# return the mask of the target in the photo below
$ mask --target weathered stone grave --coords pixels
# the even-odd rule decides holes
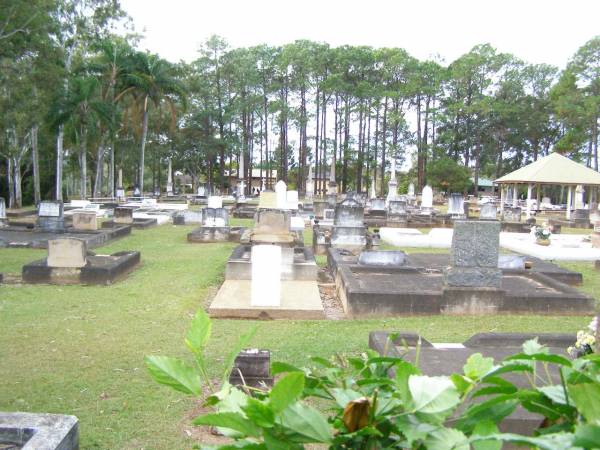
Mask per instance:
[[[92,211],[82,211],[73,212],[72,219],[72,225],[75,230],[98,230],[97,221],[97,217],[96,212]]]
[[[266,386],[270,386],[274,383],[270,371],[270,354],[269,350],[253,349],[246,349],[241,351],[235,359],[233,368],[229,378],[229,383],[234,386],[249,386],[259,388]]]
[[[503,213],[502,220],[509,222],[521,222],[521,215],[522,211],[520,207],[505,207]]]
[[[6,212],[6,208],[5,199],[1,197],[0,198],[0,228],[8,226],[8,220]]]
[[[386,222],[386,227],[401,227],[406,225],[408,217],[407,204],[407,200],[395,200],[389,202],[388,207]]]
[[[242,235],[245,230],[245,227],[230,227],[228,212],[225,208],[219,207],[217,208],[207,207],[202,209],[200,214],[201,218],[201,226],[188,233],[187,238],[188,242],[197,243],[206,243],[223,242],[227,241],[232,242],[239,242]]]
[[[465,218],[465,213],[464,198],[462,194],[456,193],[451,193],[448,199],[448,208],[447,213],[454,219],[458,219]]]
[[[125,275],[135,267],[140,262],[140,253],[124,251],[115,253],[111,255],[88,255],[87,246],[84,240],[72,238],[48,240],[48,254],[47,258],[24,265],[22,269],[22,278],[24,283],[75,284],[111,284]]]
[[[119,224],[123,224],[130,225],[134,223],[133,216],[133,209],[129,207],[118,207],[114,209],[114,223]]]
[[[482,220],[496,220],[497,218],[497,210],[496,206],[490,203],[486,203],[481,206],[480,211],[479,219]]]

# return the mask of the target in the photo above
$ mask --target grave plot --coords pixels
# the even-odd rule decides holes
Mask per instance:
[[[93,211],[78,210],[72,213],[70,227],[65,224],[64,210],[62,202],[55,202],[45,201],[40,203],[35,224],[31,223],[26,226],[14,226],[10,224],[6,226],[0,226],[0,247],[14,247],[47,248],[48,240],[55,239],[60,237],[81,239],[87,243],[88,249],[103,245],[109,241],[130,234],[131,226],[120,225],[105,229],[98,229],[97,222],[97,214]]]
[[[222,207],[222,201],[220,197],[210,197],[208,200],[208,206],[204,208],[199,212],[186,211],[184,214],[184,223],[188,223],[188,219],[191,214],[194,214],[193,220],[197,220],[199,215],[201,225],[187,235],[188,242],[197,243],[230,242],[239,242],[242,234],[246,229],[243,227],[231,227],[229,224],[229,215],[227,210]]]
[[[113,219],[102,223],[102,228],[113,228],[120,225],[127,225],[137,229],[141,229],[156,225],[158,224],[158,218],[149,216],[141,210],[134,210],[134,208],[129,206],[121,206],[114,209]],[[168,219],[163,221],[164,224]]]
[[[479,353],[486,357],[493,357],[495,362],[522,351],[522,344],[526,341],[537,337],[540,343],[549,347],[551,353],[567,357],[566,349],[576,341],[576,335],[563,334],[489,333],[481,333],[473,336],[463,343],[431,343],[424,338],[414,333],[400,332],[394,341],[390,341],[390,333],[383,331],[374,331],[369,334],[369,347],[383,356],[402,358],[414,364],[418,354],[418,367],[425,376],[448,376],[454,373],[462,373],[466,361],[472,354]],[[531,435],[542,425],[543,416],[518,408],[499,424],[499,431],[527,435]],[[520,388],[531,388],[531,383],[525,375],[510,374],[506,379]],[[561,384],[561,377],[554,365],[548,372],[554,384]],[[478,402],[483,401],[488,397],[480,397],[470,401]],[[419,343],[421,348],[416,349]]]
[[[342,248],[354,253],[358,253],[366,248],[371,248],[373,241],[373,237],[365,225],[364,220],[364,207],[360,205],[357,201],[351,198],[343,201],[335,206],[333,226],[330,227],[319,223],[313,226],[313,250],[316,255],[326,255],[328,247],[338,248]]]
[[[262,209],[258,208],[254,228],[245,232],[240,246],[236,247],[228,261],[226,268],[226,279],[209,307],[209,313],[215,317],[256,318],[275,319],[279,318],[310,319],[324,319],[323,307],[317,283],[317,267],[311,250],[304,247],[302,233],[291,230],[291,211],[286,209]],[[265,204],[266,198],[260,201]]]
[[[498,256],[498,233],[500,225],[498,221],[457,221],[451,255],[411,255],[405,258],[394,254],[402,252],[376,252],[372,255],[361,255],[362,259],[339,251],[330,251],[329,264],[335,275],[336,291],[348,317],[374,317],[422,314],[493,314],[497,313],[542,314],[589,314],[593,309],[593,299],[562,282],[566,281],[575,284],[581,281],[581,276],[561,269],[551,264],[533,261],[529,269],[525,268],[526,258]]]
[[[24,283],[71,284],[111,284],[122,278],[136,267],[140,261],[140,253],[135,251],[128,251],[118,252],[111,255],[88,255],[86,241],[73,238],[63,238],[61,239],[53,239],[48,241],[48,257],[25,265],[22,269],[22,279]]]

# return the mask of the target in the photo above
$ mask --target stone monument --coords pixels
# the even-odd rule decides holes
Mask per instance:
[[[479,218],[482,220],[496,220],[497,218],[497,210],[496,206],[491,203],[487,203],[483,205],[482,205],[480,209],[480,214]]]
[[[43,231],[58,232],[64,232],[64,219],[63,202],[59,201],[41,201],[38,207],[38,212],[37,227]]]
[[[444,271],[444,281],[446,286],[453,287],[486,288],[494,288],[499,289],[501,286],[502,272],[498,267],[500,221],[484,221],[480,220],[464,221],[460,220],[455,222],[451,251],[451,266]]]
[[[386,202],[387,203],[396,199],[397,195],[397,188],[398,184],[396,178],[396,158],[393,154],[391,164],[391,170],[390,179],[388,183],[388,192]]]
[[[77,230],[89,230],[93,231],[98,229],[97,222],[97,217],[96,212],[92,211],[87,211],[84,210],[80,211],[73,212],[72,221],[73,219],[73,228]]]
[[[431,212],[431,211],[433,207],[433,192],[432,188],[428,185],[426,185],[423,189],[421,197],[421,210],[424,212]]]
[[[306,181],[306,189],[305,198],[309,201],[313,199],[314,193],[314,182],[313,178],[312,165],[309,165],[308,175]]]
[[[114,223],[119,224],[125,224],[130,225],[134,223],[133,216],[133,209],[129,207],[116,207],[114,210]]]
[[[53,268],[80,268],[86,266],[86,259],[87,251],[86,242],[83,240],[72,238],[60,239],[48,240],[48,249],[47,266]]]
[[[287,185],[283,180],[279,180],[276,184],[275,189],[277,201],[277,209],[287,209]]]
[[[459,219],[465,218],[464,198],[462,194],[456,193],[452,193],[448,199],[448,213],[452,218]]]

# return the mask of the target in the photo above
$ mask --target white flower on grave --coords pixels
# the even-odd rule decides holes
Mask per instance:
[[[588,328],[592,333],[596,334],[598,330],[598,316],[595,316],[592,320],[588,326]]]

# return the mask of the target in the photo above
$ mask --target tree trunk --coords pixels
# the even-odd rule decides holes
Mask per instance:
[[[80,175],[80,195],[81,199],[85,199],[87,196],[87,133],[82,129],[81,141],[79,153]]]
[[[387,129],[387,118],[388,100],[387,96],[384,101],[383,125],[382,126],[382,147],[381,158],[382,162],[380,174],[381,173],[380,179],[381,177],[380,195],[383,199],[385,196],[385,177],[386,155]]]
[[[64,125],[60,124],[58,130],[56,145],[56,153],[57,151],[56,160],[55,187],[55,201],[62,201],[63,199],[62,191],[63,177],[63,162],[64,154],[63,150],[64,132]]]
[[[105,152],[104,139],[102,139],[98,147],[96,157],[96,167],[94,184],[93,195],[96,198],[101,197],[102,193],[101,190],[102,186],[103,174],[104,156]],[[141,169],[141,176],[143,173],[143,169]],[[140,191],[143,193],[143,190]]]
[[[142,130],[141,145],[139,165],[139,187],[141,195],[143,196],[144,190],[144,167],[145,149],[148,127],[148,97],[146,97],[144,101],[143,118]]]
[[[377,99],[377,105],[375,123],[375,133],[374,137],[375,141],[374,144],[373,167],[373,179],[372,183],[374,184],[376,191],[377,172],[378,150],[379,127],[380,111],[380,99]]]
[[[319,98],[320,92],[317,86],[316,97],[316,112],[315,119],[316,117],[315,138],[315,174],[317,178],[317,182],[314,185],[314,194],[318,196],[319,190],[319,183],[320,183],[318,166],[319,168],[319,145],[320,123],[320,102]]]
[[[22,188],[21,165],[21,160],[23,152],[17,157],[13,157],[13,168],[14,176],[13,174],[14,196],[14,208],[22,208]]]
[[[358,146],[357,164],[356,177],[356,191],[361,193],[362,187],[361,178],[362,178],[363,148],[363,115],[364,117],[362,99],[359,105],[359,123]]]
[[[39,165],[38,142],[38,126],[37,124],[32,127],[31,132],[32,157],[33,177],[34,202],[36,206],[40,203],[41,199]]]

